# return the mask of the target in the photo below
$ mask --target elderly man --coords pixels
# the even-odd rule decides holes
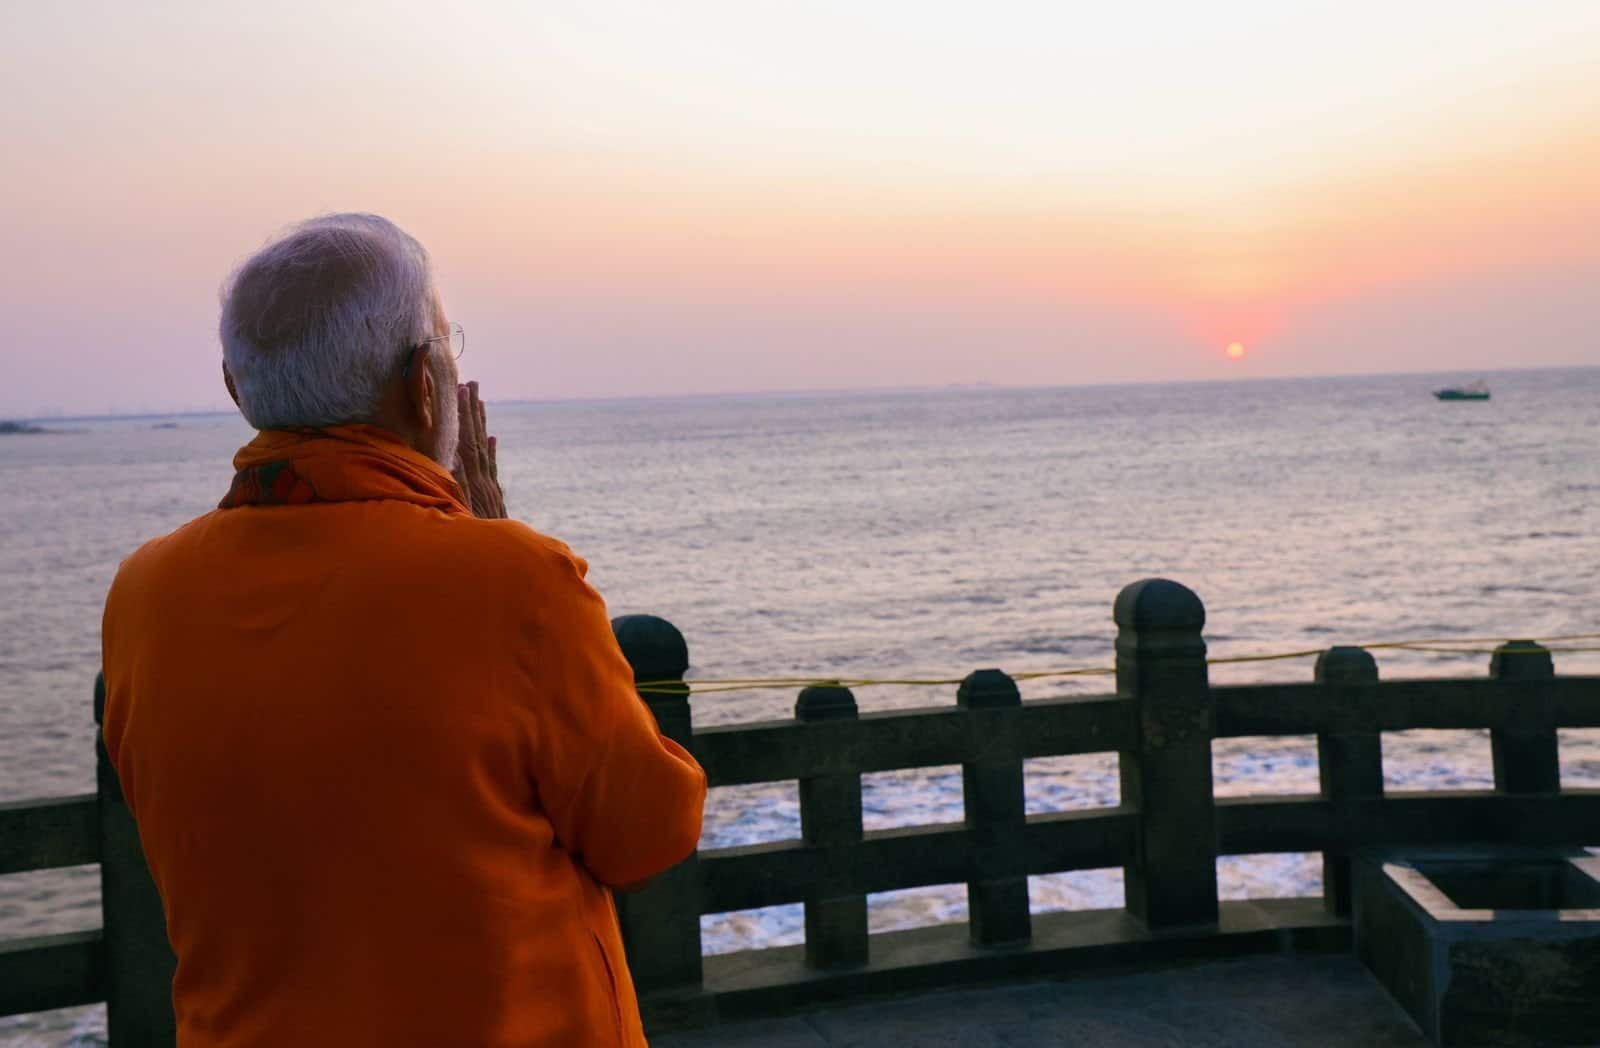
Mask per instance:
[[[224,290],[220,328],[226,385],[258,435],[235,456],[236,475],[217,509],[142,547],[120,567],[104,617],[105,737],[163,900],[178,967],[172,990],[181,1046],[642,1045],[644,1041],[610,890],[643,882],[689,854],[699,834],[706,779],[689,754],[659,733],[611,633],[602,598],[584,582],[586,563],[560,543],[506,518],[477,388],[457,386],[462,330],[445,319],[423,247],[384,218],[346,213],[307,221],[245,261]]]

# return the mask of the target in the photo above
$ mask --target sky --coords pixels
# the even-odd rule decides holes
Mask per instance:
[[[1592,0],[1135,3],[763,0],[253,3],[222,1],[0,3],[0,313],[1,417],[222,408],[216,294],[229,271],[279,230],[314,213],[360,209],[390,216],[430,248],[448,314],[468,331],[463,369],[493,400],[972,384],[1045,385],[1406,371],[1478,372],[1503,368],[1600,364],[1600,5]]]

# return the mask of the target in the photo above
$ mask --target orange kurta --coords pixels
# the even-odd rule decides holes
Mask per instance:
[[[706,778],[687,752],[660,735],[611,634],[603,601],[584,581],[585,563],[563,545],[516,522],[472,518],[447,472],[378,429],[347,426],[321,433],[265,432],[238,453],[235,483],[222,507],[143,547],[123,564],[108,598],[104,623],[105,737],[166,907],[169,935],[180,961],[173,989],[181,1046],[642,1045],[644,1040],[609,889],[652,876],[690,853],[699,833]]]

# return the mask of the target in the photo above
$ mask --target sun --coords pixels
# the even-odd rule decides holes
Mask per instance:
[[[1229,344],[1225,349],[1225,355],[1231,360],[1241,360],[1246,354],[1245,346],[1241,343],[1236,341]]]

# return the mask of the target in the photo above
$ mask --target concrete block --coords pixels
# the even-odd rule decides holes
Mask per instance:
[[[1592,1045],[1600,1028],[1600,859],[1578,851],[1505,847],[1463,847],[1427,849],[1386,849],[1360,853],[1355,864],[1354,934],[1358,955],[1435,1044],[1443,1045]]]

